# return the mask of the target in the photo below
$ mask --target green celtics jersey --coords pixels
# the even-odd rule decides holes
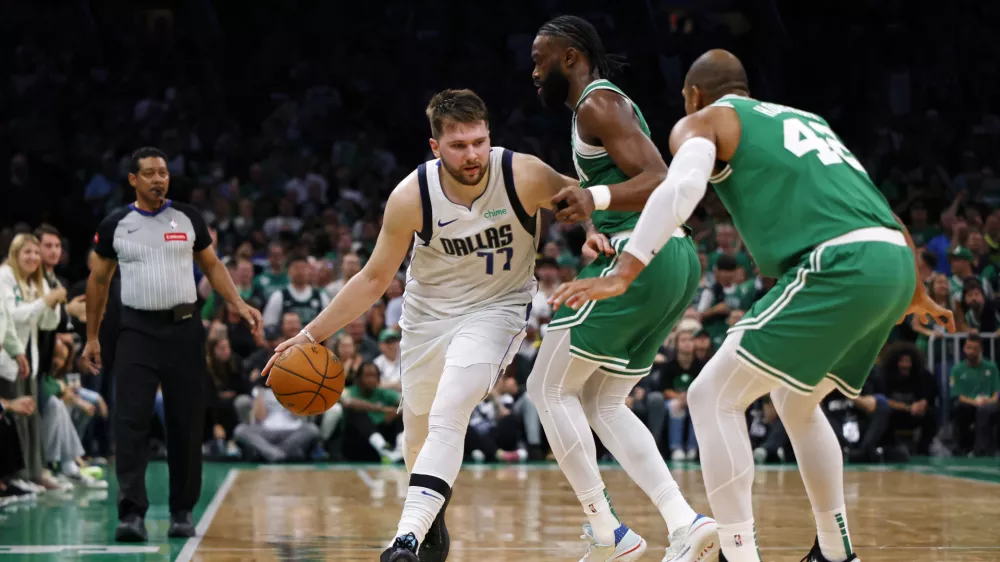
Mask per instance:
[[[609,185],[624,182],[630,178],[615,163],[603,146],[592,146],[582,141],[577,130],[577,110],[589,94],[597,90],[610,90],[624,97],[632,106],[642,131],[649,137],[650,133],[640,109],[616,86],[607,80],[599,79],[589,84],[581,94],[573,114],[571,142],[574,163],[581,187],[585,188],[594,185]],[[597,231],[606,234],[612,234],[633,229],[637,223],[640,213],[634,212],[603,210],[596,210],[591,214],[591,219]]]
[[[728,94],[712,105],[734,108],[740,120],[741,134],[739,146],[725,168],[710,179],[763,276],[777,277],[798,264],[800,258],[821,243],[855,230],[871,227],[899,228],[883,195],[872,182],[861,164],[845,146],[823,118],[802,110]]]

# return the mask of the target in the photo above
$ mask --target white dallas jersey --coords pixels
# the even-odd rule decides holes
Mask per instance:
[[[448,199],[441,186],[441,174],[447,174],[439,160],[428,161],[418,167],[423,223],[422,231],[416,234],[405,287],[403,325],[415,313],[430,319],[452,318],[497,305],[529,306],[537,288],[534,272],[540,213],[530,217],[521,204],[514,187],[512,166],[513,152],[495,146],[490,153],[488,182],[484,192],[467,208]]]

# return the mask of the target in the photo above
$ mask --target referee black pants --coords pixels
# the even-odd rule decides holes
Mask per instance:
[[[149,433],[158,386],[162,390],[165,412],[169,475],[169,507],[172,514],[192,510],[200,495],[202,475],[202,441],[206,404],[206,379],[205,331],[197,314],[183,321],[174,322],[172,312],[149,312],[123,308],[114,367],[115,402],[114,431],[116,443],[116,473],[119,485],[118,510],[120,520],[129,514],[144,517],[149,506],[145,482],[149,451]]]

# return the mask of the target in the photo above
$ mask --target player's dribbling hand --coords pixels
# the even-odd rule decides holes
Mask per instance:
[[[101,346],[97,339],[87,339],[83,353],[84,360],[90,363],[95,372],[101,370]]]
[[[603,254],[609,256],[615,255],[615,251],[606,235],[594,232],[588,235],[587,239],[582,249],[582,256],[588,261],[593,261],[598,255]]]
[[[897,324],[901,323],[909,315],[914,314],[918,320],[922,325],[927,325],[931,319],[944,326],[949,333],[955,333],[956,327],[953,312],[939,305],[924,291],[918,291],[914,296],[904,315]]]
[[[577,222],[587,219],[595,209],[595,206],[592,193],[586,189],[575,186],[571,187],[566,187],[559,191],[552,199],[552,204],[556,211],[555,215],[558,220],[566,222]]]
[[[300,333],[276,346],[274,353],[264,368],[261,372],[260,376],[264,378],[266,386],[270,386],[269,373],[274,364],[281,355],[288,349],[296,345],[302,344],[303,345],[311,343],[306,336]]]
[[[630,284],[624,279],[615,275],[605,277],[582,279],[576,280],[560,285],[548,301],[554,312],[563,304],[576,311],[588,301],[595,300],[602,300],[623,294]]]

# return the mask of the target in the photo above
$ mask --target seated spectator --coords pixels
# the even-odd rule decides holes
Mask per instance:
[[[240,359],[232,351],[228,337],[207,342],[207,366],[213,391],[209,397],[211,426],[213,434],[213,454],[220,455],[236,456],[238,450],[232,440],[236,425],[249,423],[253,400],[250,396],[251,386],[240,367]]]
[[[703,292],[701,300],[696,306],[704,329],[713,340],[716,349],[729,328],[727,321],[732,310],[748,310],[756,296],[756,291],[752,283],[740,283],[741,267],[733,256],[720,253],[714,265],[716,282],[708,290]]]
[[[694,352],[696,360],[704,364],[708,362],[714,354],[715,349],[710,336],[703,328],[694,334]]]
[[[916,442],[915,455],[929,455],[931,442],[937,434],[938,425],[935,404],[937,394],[933,377],[924,367],[922,359],[915,345],[904,343],[898,343],[888,348],[885,358],[882,362],[883,393],[892,411],[890,417],[887,435],[893,441],[909,446]]]
[[[17,501],[27,501],[35,498],[36,492],[45,490],[40,486],[22,487],[15,482],[15,476],[25,468],[23,456],[16,426],[8,422],[12,417],[33,415],[35,408],[35,403],[33,398],[26,396],[10,400],[0,398],[0,508]]]
[[[382,353],[373,362],[379,369],[381,376],[380,386],[399,392],[402,392],[400,356],[400,333],[392,329],[386,328],[378,335],[379,347]]]
[[[348,324],[344,330],[346,334],[350,336],[355,344],[356,352],[367,362],[372,361],[381,353],[375,340],[367,334],[365,318],[359,317]]]
[[[928,293],[935,303],[948,310],[956,311],[960,299],[954,299],[951,293],[949,281],[945,274],[936,273],[932,275]],[[917,335],[916,345],[920,352],[926,354],[928,350],[928,343],[930,338],[936,335],[940,337],[947,333],[945,327],[931,319],[927,324],[923,324],[916,316],[911,316],[910,326]],[[962,322],[961,314],[955,314],[956,323],[961,330]]]
[[[236,426],[233,433],[235,440],[251,458],[259,456],[269,463],[303,459],[319,436],[319,428],[306,418],[293,414],[282,406],[269,387],[265,386],[262,379],[251,391],[254,399],[250,423],[242,423]]]
[[[961,300],[961,308],[956,315],[956,322],[962,330],[975,331],[981,333],[996,333],[1000,327],[1000,310],[997,306],[995,301],[986,299],[980,281],[976,279],[969,279],[964,283]],[[986,353],[987,358],[991,358],[989,353]]]
[[[998,420],[998,391],[1000,391],[1000,371],[995,363],[983,358],[982,341],[976,333],[967,338],[963,347],[965,358],[953,367],[950,376],[951,395],[954,400],[954,429],[957,437],[960,453],[970,453],[980,456],[991,455],[995,449]]]
[[[518,389],[516,379],[512,376],[503,375],[497,382],[481,403],[477,405],[471,416],[469,429],[466,433],[465,444],[465,458],[477,462],[491,461],[506,462],[514,462],[528,460],[528,452],[521,444],[522,425],[516,415],[511,415]]]
[[[401,319],[404,288],[404,280],[399,277],[394,278],[386,292],[385,297],[387,301],[385,316],[385,323],[387,327],[400,332],[399,324]]]
[[[347,282],[360,272],[361,268],[361,261],[359,256],[355,253],[349,253],[341,256],[339,269],[340,273],[340,277],[326,286],[323,290],[331,299],[335,297]]]
[[[695,358],[694,338],[691,332],[680,332],[677,336],[676,354],[674,359],[663,365],[658,385],[654,390],[663,396],[666,409],[669,414],[668,425],[668,447],[672,460],[679,461],[686,459],[693,460],[697,457],[697,443],[686,400],[687,389],[700,372],[705,364]]]
[[[69,404],[71,417],[85,451],[88,431],[95,416],[103,420],[107,420],[109,414],[107,405],[99,392],[81,386],[81,374],[77,372],[70,372],[73,366],[77,365],[75,349],[57,338],[55,342],[51,366],[54,378],[63,382],[73,394],[73,402]]]
[[[264,326],[277,326],[281,321],[282,315],[287,312],[296,312],[304,326],[312,321],[330,302],[327,294],[311,284],[312,267],[305,258],[295,257],[289,263],[288,270],[289,284],[271,294],[262,312]]]
[[[375,461],[398,462],[403,459],[402,444],[402,418],[397,411],[400,400],[399,393],[379,386],[380,373],[377,367],[372,363],[367,362],[362,365],[360,373],[353,385],[344,390],[341,400],[344,410],[345,431],[344,452],[348,460],[359,462]]]
[[[822,407],[841,445],[852,462],[877,462],[885,460],[892,462],[905,462],[909,457],[908,450],[892,448],[886,450],[882,445],[889,421],[891,409],[884,395],[884,384],[879,373],[875,370],[867,379],[858,397],[852,399],[835,390],[828,395],[822,403]]]
[[[346,386],[350,386],[356,381],[358,376],[365,361],[358,352],[353,339],[347,334],[333,337],[328,341],[333,343],[333,352],[340,360],[344,369]]]
[[[254,283],[255,293],[259,294],[262,299],[267,303],[273,293],[280,290],[289,284],[289,279],[286,267],[286,261],[284,247],[280,242],[272,242],[268,245],[266,266],[263,272],[259,273],[254,279]]]
[[[950,262],[952,274],[949,280],[951,296],[953,300],[961,299],[966,279],[975,278],[973,267],[974,256],[970,250],[963,246],[958,246],[949,252],[948,257]]]
[[[65,488],[67,484],[89,488],[106,489],[108,485],[107,481],[95,479],[80,470],[82,464],[77,461],[86,454],[70,412],[70,408],[77,405],[78,397],[75,389],[66,384],[64,380],[46,374],[41,383],[43,387],[41,394],[44,403],[41,424],[43,458],[45,462],[58,468],[61,474],[54,476]],[[61,341],[57,340],[57,355],[60,359],[53,358],[53,367],[66,368],[69,354]]]
[[[16,235],[10,245],[7,259],[0,268],[0,281],[15,328],[17,338],[23,345],[29,360],[28,376],[18,376],[20,366],[7,353],[0,353],[0,396],[10,399],[26,396],[34,397],[39,405],[31,416],[19,416],[15,419],[24,456],[25,471],[21,476],[48,489],[66,487],[44,473],[40,415],[46,404],[39,397],[39,365],[38,330],[56,330],[60,321],[59,304],[66,302],[67,292],[62,286],[52,290],[44,280],[41,262],[41,248],[38,239],[28,232]]]
[[[748,421],[748,431],[751,441],[755,463],[760,464],[771,462],[785,462],[794,460],[794,452],[786,432],[776,410],[770,400],[770,394],[754,402],[747,411]]]

